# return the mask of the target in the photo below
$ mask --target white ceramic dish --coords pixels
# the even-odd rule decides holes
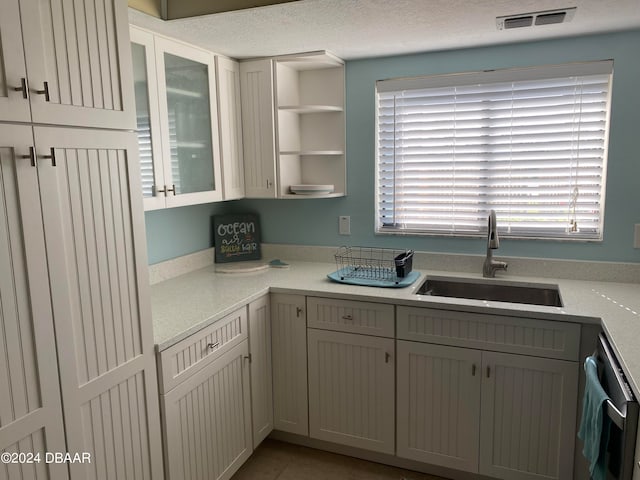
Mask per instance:
[[[325,185],[303,184],[298,185],[291,185],[290,188],[291,193],[302,195],[322,195],[332,193],[334,190],[334,185]]]

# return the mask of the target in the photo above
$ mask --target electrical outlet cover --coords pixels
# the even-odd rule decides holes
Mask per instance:
[[[350,235],[350,216],[340,216],[339,219],[339,234],[344,235]]]

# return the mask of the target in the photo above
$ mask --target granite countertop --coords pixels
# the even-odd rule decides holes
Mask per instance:
[[[151,287],[154,339],[158,351],[163,350],[246,304],[269,292],[327,296],[337,298],[390,303],[401,305],[432,307],[582,323],[601,324],[608,336],[636,395],[640,397],[640,284],[541,278],[504,275],[496,281],[534,282],[559,286],[564,307],[550,307],[499,302],[414,295],[426,275],[473,278],[482,278],[480,274],[454,273],[443,271],[420,271],[420,277],[412,286],[404,288],[383,288],[354,286],[335,283],[327,279],[326,275],[335,270],[335,265],[330,263],[294,261],[288,269],[273,268],[253,273],[216,273],[214,265],[155,284]]]

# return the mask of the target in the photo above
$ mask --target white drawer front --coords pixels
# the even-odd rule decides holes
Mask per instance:
[[[576,361],[579,357],[580,333],[580,325],[573,323],[463,312],[399,306],[397,310],[397,339],[466,347]]]
[[[159,377],[160,381],[160,393],[166,393],[184,380],[231,348],[247,338],[247,310],[245,306],[232,313],[160,353],[159,365],[160,369]]]
[[[346,332],[394,338],[394,306],[386,304],[312,297],[307,297],[307,327]]]

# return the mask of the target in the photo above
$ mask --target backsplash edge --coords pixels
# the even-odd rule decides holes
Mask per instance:
[[[498,256],[498,258],[508,262],[508,274],[521,276],[630,283],[640,283],[640,263],[570,260]],[[450,254],[416,251],[413,264],[413,269],[476,273],[481,272],[484,255]],[[212,265],[214,261],[214,247],[148,266],[151,285]],[[298,245],[263,243],[261,247],[263,260],[268,261],[275,259],[286,261],[304,261],[334,263],[337,247]]]

